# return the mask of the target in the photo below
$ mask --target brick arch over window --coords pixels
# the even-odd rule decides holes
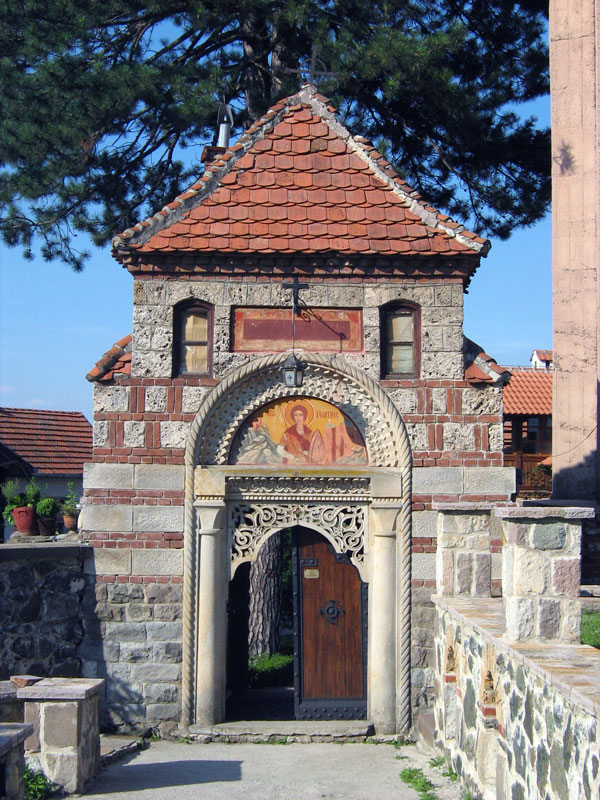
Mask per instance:
[[[173,378],[185,374],[207,376],[212,374],[213,307],[204,302],[192,298],[181,301],[174,307],[173,320],[174,327],[173,348],[173,363],[172,370]]]
[[[381,378],[410,378],[419,377],[420,373],[421,343],[421,309],[419,305],[408,301],[397,300],[380,307],[381,363]]]

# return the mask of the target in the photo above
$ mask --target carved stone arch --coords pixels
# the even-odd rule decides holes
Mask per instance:
[[[288,354],[278,354],[251,361],[229,374],[203,401],[192,424],[186,447],[186,466],[226,464],[233,439],[244,420],[254,412],[271,401],[284,397],[305,396],[314,397],[336,406],[354,422],[363,436],[369,457],[369,465],[402,468],[411,462],[411,451],[409,439],[401,416],[393,402],[377,383],[363,372],[338,358],[311,354],[301,354],[307,367],[302,388],[286,387],[282,384],[281,365]]]
[[[234,370],[204,398],[191,426],[186,446],[183,613],[182,723],[185,727],[195,721],[197,704],[206,697],[207,718],[212,715],[224,690],[218,659],[209,662],[198,653],[198,642],[216,641],[222,649],[223,634],[210,629],[206,609],[210,606],[223,615],[225,586],[216,593],[211,587],[225,575],[225,524],[208,522],[211,514],[217,519],[226,505],[224,495],[195,503],[194,490],[195,469],[199,466],[214,467],[227,465],[231,446],[242,423],[259,408],[282,397],[311,396],[336,406],[357,426],[365,442],[371,475],[378,467],[396,470],[401,480],[400,513],[394,516],[393,530],[379,530],[374,534],[386,556],[377,563],[385,564],[395,588],[390,592],[381,584],[377,591],[388,605],[388,615],[382,615],[382,628],[374,639],[385,649],[395,665],[395,678],[379,696],[387,692],[388,698],[378,704],[382,732],[408,733],[410,726],[410,616],[411,594],[411,501],[412,455],[408,435],[399,411],[379,384],[359,369],[334,356],[301,354],[306,366],[303,389],[284,387],[281,368],[288,354],[284,353],[256,359]],[[204,586],[212,593],[198,615],[198,597]],[[197,625],[200,617],[208,627],[203,637],[197,638]],[[196,526],[196,511],[205,506],[202,525]],[[199,668],[203,668],[202,691],[195,687]],[[382,518],[386,515],[372,503],[372,512]],[[205,553],[209,555],[216,571],[206,563]],[[208,584],[199,579],[199,574],[205,574]],[[400,569],[395,577],[395,563]],[[393,550],[385,542],[394,543]]]

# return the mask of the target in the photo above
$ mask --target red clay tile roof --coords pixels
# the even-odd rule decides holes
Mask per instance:
[[[537,354],[538,359],[541,361],[553,361],[553,350],[547,350],[535,349],[532,354],[532,357]]]
[[[35,472],[40,475],[56,475],[73,476],[82,474],[84,462],[92,459],[92,427],[83,414],[76,412],[6,408],[0,408],[0,441],[22,459],[32,466]]]
[[[112,239],[117,258],[130,248],[140,253],[200,252],[255,253],[327,253],[430,256],[485,255],[491,245],[427,204],[401,178],[364,137],[352,137],[334,116],[335,109],[311,86],[304,86],[298,94],[278,102],[229,149],[209,165],[199,181],[156,214]]]
[[[512,376],[508,385],[503,388],[504,413],[520,415],[552,415],[552,397],[553,371],[520,368],[512,370]]]
[[[116,374],[120,374],[131,375],[131,363],[132,335],[129,334],[116,342],[102,357],[90,371],[86,376],[87,381],[106,382],[111,381]]]
[[[485,383],[501,385],[505,384],[510,378],[510,370],[497,364],[496,360],[484,352],[481,347],[471,340],[465,337],[465,379],[471,383],[476,384]]]

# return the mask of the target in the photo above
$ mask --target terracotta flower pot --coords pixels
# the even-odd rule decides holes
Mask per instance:
[[[63,516],[63,523],[65,528],[67,532],[77,532],[77,522],[78,518],[77,515],[68,514],[64,513]]]
[[[37,533],[37,530],[35,524],[36,513],[34,507],[25,506],[19,507],[13,509],[12,513],[15,524],[15,528],[17,532],[23,535],[29,535]]]
[[[38,517],[38,524],[39,534],[43,536],[53,536],[56,531],[56,525],[57,521],[55,516],[45,516],[41,517]]]

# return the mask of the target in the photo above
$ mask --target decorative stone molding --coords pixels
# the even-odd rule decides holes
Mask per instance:
[[[261,504],[233,503],[229,504],[228,526],[232,540],[231,559],[231,577],[235,572],[236,568],[242,563],[255,560],[260,547],[269,536],[285,528],[301,524],[316,530],[329,540],[337,553],[348,553],[351,562],[358,570],[363,581],[368,580],[365,568],[365,505],[354,503],[349,505],[329,503],[289,502],[275,505]]]
[[[385,690],[377,695],[386,702],[381,714],[382,730],[407,733],[410,728],[411,509],[412,454],[406,427],[393,401],[379,385],[363,371],[334,356],[301,354],[306,366],[304,384],[301,390],[284,387],[280,368],[288,354],[284,353],[256,359],[233,370],[204,398],[189,431],[185,454],[186,479],[185,490],[182,724],[184,729],[197,719],[218,723],[221,708],[217,694],[223,694],[216,684],[222,677],[215,665],[221,646],[217,633],[204,621],[206,604],[197,611],[198,584],[207,586],[208,572],[203,582],[205,554],[204,542],[198,548],[198,532],[196,528],[195,489],[204,500],[220,498],[241,509],[260,507],[262,537],[254,536],[239,548],[238,557],[250,558],[268,533],[265,519],[269,482],[258,483],[246,476],[241,480],[230,479],[226,494],[224,474],[211,475],[211,467],[227,466],[232,443],[241,425],[250,415],[268,403],[284,397],[305,396],[314,397],[337,406],[358,428],[366,445],[369,466],[365,470],[385,473],[385,467],[395,472],[395,492],[392,478],[375,493],[377,497],[387,496],[396,506],[396,538],[379,537],[379,541],[393,542],[393,552],[386,554],[386,563],[399,564],[393,571],[394,596],[398,614],[384,617],[381,629],[372,633],[379,646],[388,646],[392,658]],[[357,569],[364,555],[364,529],[366,484],[354,481],[334,504],[335,484],[317,481],[312,487],[319,490],[319,507],[302,486],[295,497],[291,482],[271,481],[270,487],[281,486],[278,504],[280,515],[290,514],[287,506],[294,505],[293,524],[313,518],[313,525],[340,548],[351,549]],[[216,643],[207,668],[203,672],[197,643],[211,634]],[[348,536],[341,520],[350,513],[353,527],[363,518],[360,528],[361,542]],[[214,618],[215,624],[225,626],[224,608]],[[277,530],[290,524],[277,521]],[[216,594],[211,604],[217,609]],[[215,551],[214,562],[221,556]],[[313,514],[320,519],[316,526]]]

